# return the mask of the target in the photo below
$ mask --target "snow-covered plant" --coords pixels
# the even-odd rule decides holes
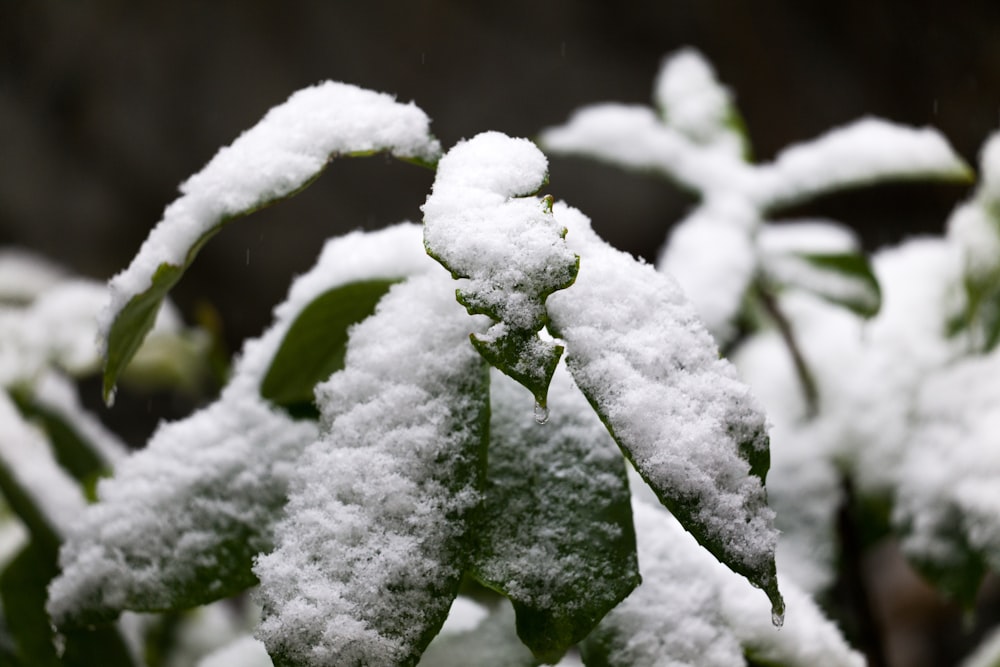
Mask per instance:
[[[96,319],[107,298],[104,285],[69,275],[57,266],[23,250],[0,250],[0,611],[0,663],[7,665],[133,665],[139,638],[134,626],[125,622],[97,629],[81,628],[65,633],[60,657],[45,608],[48,583],[58,574],[57,552],[93,495],[96,483],[127,457],[127,447],[81,404],[75,380],[100,369]],[[125,379],[134,383],[196,391],[204,379],[210,342],[205,331],[184,328],[176,311],[167,303]],[[146,621],[145,628],[152,630],[155,624]]]
[[[776,560],[787,593],[792,582],[816,595],[828,591],[845,559],[859,559],[863,544],[838,544],[863,525],[870,539],[891,534],[915,568],[941,591],[971,609],[987,571],[1000,572],[1000,440],[997,346],[1000,328],[1000,136],[989,139],[982,152],[979,182],[972,197],[951,214],[944,237],[909,240],[866,259],[850,231],[831,221],[776,221],[783,207],[826,192],[893,179],[969,180],[972,173],[938,133],[866,119],[779,153],[772,163],[751,164],[747,140],[730,96],[701,56],[689,49],[666,59],[654,92],[658,110],[610,103],[579,110],[566,125],[543,132],[542,145],[549,150],[590,156],[629,168],[653,171],[701,195],[700,203],[672,232],[657,262],[660,269],[674,274],[766,408],[770,422],[772,466],[768,479],[769,500],[781,531]],[[975,653],[969,664],[998,664],[1000,643],[993,639]],[[635,594],[607,618],[623,613]]]
[[[218,399],[185,419],[161,425],[145,448],[117,463],[114,476],[99,481],[96,501],[68,522],[46,610],[62,633],[112,623],[123,613],[181,610],[251,590],[262,616],[253,634],[205,659],[204,664],[351,665],[541,664],[581,658],[586,665],[653,665],[672,658],[654,639],[666,624],[684,642],[716,632],[726,643],[718,656],[811,666],[817,649],[828,664],[856,664],[857,659],[805,594],[789,583],[789,624],[777,636],[785,611],[773,557],[778,536],[764,490],[769,456],[766,417],[672,278],[602,242],[583,213],[539,193],[548,180],[547,159],[533,143],[488,131],[443,152],[420,108],[354,86],[328,82],[296,92],[187,181],[129,267],[110,282],[110,304],[101,317],[105,399],[111,399],[173,286],[211,236],[233,219],[293,195],[311,183],[332,159],[383,152],[436,170],[434,186],[422,207],[423,225],[407,224],[330,239],[312,270],[296,279],[266,333],[246,342]],[[679,626],[629,599],[644,590],[673,611]],[[453,605],[482,617],[440,634]],[[655,507],[633,511],[633,493],[647,487]],[[705,577],[705,588],[689,588],[693,577]],[[635,588],[647,570],[653,586]],[[673,584],[678,598],[658,595]]]

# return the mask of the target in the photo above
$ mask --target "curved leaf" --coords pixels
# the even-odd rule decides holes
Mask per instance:
[[[564,368],[554,375],[548,422],[539,425],[532,417],[532,397],[514,382],[497,373],[493,376],[490,456],[485,499],[471,572],[485,585],[509,596],[517,613],[517,629],[522,641],[544,662],[556,662],[568,648],[586,637],[605,614],[626,597],[639,582],[630,500],[624,462],[612,439]]]
[[[868,258],[860,252],[826,254],[816,253],[791,254],[776,259],[764,267],[770,278],[786,286],[808,291],[830,302],[844,307],[865,318],[875,317],[881,306],[881,290]]]
[[[371,154],[385,150],[399,157],[434,162],[440,150],[437,141],[429,134],[429,120],[417,106],[397,103],[392,97],[344,84],[328,82],[295,92],[287,102],[272,109],[256,126],[242,135],[228,147],[221,149],[203,170],[181,185],[182,196],[166,209],[163,219],[152,231],[129,267],[110,281],[112,300],[101,329],[106,341],[104,383],[105,400],[109,400],[118,378],[152,325],[162,300],[194,259],[201,247],[228,222],[298,193],[314,181],[333,157]]]
[[[589,229],[589,221],[579,212],[561,205],[556,207],[556,217],[570,228],[569,239],[582,258],[580,275],[573,289],[553,294],[548,303],[553,332],[567,342],[567,367],[627,457],[663,503],[712,555],[765,591],[778,618],[784,609],[775,574],[774,554],[777,538],[773,513],[767,506],[763,478],[769,466],[769,445],[764,414],[730,363],[720,358],[714,342],[698,320],[693,308],[669,277],[608,246]]]
[[[486,332],[471,336],[476,349],[495,367],[517,380],[532,392],[540,406],[545,407],[548,385],[562,352],[562,347],[537,335],[547,321],[545,301],[548,296],[573,284],[580,261],[564,244],[565,229],[557,224],[552,214],[552,197],[541,198],[530,196],[547,182],[547,159],[529,140],[511,138],[496,132],[486,132],[454,146],[440,161],[433,190],[423,207],[426,251],[462,281],[455,295],[471,314],[486,314],[497,323]]]
[[[313,404],[313,391],[315,386],[343,367],[349,327],[373,313],[378,301],[397,280],[370,280],[357,282],[333,288],[320,295],[304,308],[289,328],[261,384],[261,396],[295,415],[319,416]]]
[[[320,428],[311,420],[296,421],[261,396],[261,385],[294,324],[316,299],[344,285],[374,283],[420,272],[435,266],[421,249],[419,225],[401,224],[375,232],[356,232],[327,241],[314,268],[294,281],[286,301],[275,308],[275,322],[260,338],[246,341],[233,373],[219,400],[181,421],[163,425],[144,448],[119,465],[115,477],[100,484],[100,501],[85,512],[60,556],[64,571],[53,585],[50,612],[60,626],[108,621],[124,610],[147,611],[186,608],[228,596],[257,583],[251,567],[253,557],[273,547],[272,531],[287,499],[289,477],[303,449],[317,438]]]
[[[451,295],[449,279],[435,274],[415,277],[390,289],[371,316],[351,330],[345,367],[316,389],[325,433],[306,449],[297,466],[284,518],[275,530],[276,549],[256,560],[264,619],[257,633],[278,666],[413,666],[444,621],[468,563],[468,541],[485,474],[489,410],[487,364],[466,342],[470,321]],[[485,326],[482,317],[473,326]]]

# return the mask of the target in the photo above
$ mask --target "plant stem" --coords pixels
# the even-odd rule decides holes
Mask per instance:
[[[775,323],[782,338],[792,358],[796,374],[802,387],[806,405],[806,418],[810,419],[818,415],[819,401],[819,394],[817,386],[794,335],[791,324],[779,306],[778,302],[765,286],[758,281],[756,285],[756,292],[765,310]]]

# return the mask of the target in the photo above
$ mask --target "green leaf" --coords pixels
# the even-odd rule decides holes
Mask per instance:
[[[937,589],[969,610],[974,610],[979,590],[989,568],[985,555],[970,544],[966,535],[967,525],[959,507],[949,506],[945,511],[947,515],[936,522],[936,529],[933,534],[934,548],[912,549],[907,543],[907,536],[913,532],[912,519],[908,516],[897,528],[902,540],[903,552],[917,571]],[[926,534],[918,537],[920,544],[926,544],[929,539]]]
[[[471,571],[483,584],[509,596],[516,612],[518,636],[542,662],[556,662],[568,648],[586,637],[608,611],[626,597],[639,582],[629,490],[622,457],[600,421],[564,369],[554,374],[547,424],[538,424],[532,416],[532,397],[515,383],[496,372],[493,377],[490,457],[485,502]]]
[[[485,314],[496,323],[488,332],[473,334],[473,344],[492,365],[527,386],[541,407],[546,405],[548,385],[563,348],[537,334],[548,322],[544,301],[552,294],[573,284],[579,268],[579,258],[567,248],[564,238],[567,231],[553,219],[553,198],[532,196],[547,182],[547,160],[538,148],[527,139],[515,139],[496,132],[487,132],[456,145],[441,159],[432,192],[424,206],[424,241],[428,254],[449,270],[454,278],[463,280],[455,296],[470,314]]]
[[[110,473],[110,467],[93,444],[61,414],[32,399],[29,392],[21,390],[12,392],[12,397],[23,417],[40,425],[46,433],[57,462],[90,493],[89,500],[95,500],[93,495],[97,479]]]
[[[826,300],[849,309],[864,318],[871,318],[877,314],[881,306],[881,290],[868,258],[860,253],[839,253],[837,254],[801,254],[793,256],[813,270],[796,274],[797,279],[793,286],[807,290]]]
[[[57,572],[55,553],[48,545],[40,547],[30,543],[11,561],[0,576],[0,599],[3,603],[8,628],[15,640],[18,655],[23,662],[34,667],[61,667],[53,639],[54,635],[45,607],[47,584]]]
[[[276,549],[257,558],[254,569],[261,582],[258,595],[265,617],[257,632],[277,665],[349,665],[412,666],[443,624],[469,563],[471,537],[485,479],[489,413],[489,366],[466,341],[471,320],[452,297],[451,281],[438,271],[395,285],[380,302],[374,314],[351,329],[345,367],[316,389],[325,432],[303,454],[293,479],[284,518],[275,528]],[[471,321],[482,329],[485,318]]]
[[[106,352],[103,389],[105,401],[111,400],[116,382],[152,326],[163,299],[193,261],[201,247],[227,223],[299,193],[315,181],[334,157],[361,156],[387,151],[399,157],[433,163],[440,151],[439,143],[429,134],[429,119],[413,104],[399,104],[392,97],[345,84],[327,82],[296,92],[288,101],[270,110],[260,122],[216,154],[209,164],[182,185],[182,196],[169,206],[130,266],[111,281],[112,304],[109,321],[105,323]]]
[[[65,634],[61,640],[65,646],[61,658],[57,652],[54,632],[45,608],[48,584],[58,571],[55,553],[46,546],[28,544],[14,559],[0,575],[0,593],[8,628],[16,643],[18,655],[24,664],[39,667],[135,667],[134,661],[117,629],[113,627],[76,630]]]
[[[728,361],[719,358],[718,349],[691,305],[671,278],[602,242],[589,227],[589,222],[578,210],[556,207],[557,218],[569,227],[570,246],[581,255],[581,271],[573,288],[551,295],[548,306],[553,332],[567,344],[567,367],[622,450],[660,500],[692,535],[720,561],[764,590],[770,600],[775,618],[783,616],[784,604],[778,588],[774,556],[777,539],[773,513],[767,506],[764,478],[769,462],[769,443],[765,414]]]
[[[288,330],[261,384],[260,390],[262,397],[287,410],[293,415],[319,416],[314,405],[313,391],[316,384],[325,380],[343,367],[349,327],[370,315],[381,298],[396,281],[387,279],[355,282],[328,290],[316,298],[301,311]]]

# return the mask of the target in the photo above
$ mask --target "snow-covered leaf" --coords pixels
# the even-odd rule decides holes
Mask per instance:
[[[629,495],[623,458],[603,425],[564,368],[553,375],[547,424],[539,424],[532,417],[532,396],[513,381],[495,372],[491,385],[492,407],[489,464],[486,495],[472,571],[482,583],[509,596],[517,613],[517,630],[522,640],[542,661],[553,662],[590,632],[600,619],[629,593],[639,581]]]
[[[767,276],[781,286],[807,290],[826,300],[847,308],[862,317],[869,318],[877,314],[881,304],[881,293],[878,282],[866,256],[860,253],[842,253],[838,254],[791,254],[775,258],[766,266]]]
[[[274,357],[261,385],[261,396],[295,415],[319,415],[313,403],[313,391],[315,386],[343,367],[348,328],[374,312],[376,303],[396,280],[377,279],[347,284],[333,288],[322,294],[305,307],[291,326]]]
[[[556,207],[556,218],[568,227],[570,246],[581,255],[581,270],[574,288],[553,294],[548,301],[553,332],[567,342],[569,370],[626,455],[659,498],[704,547],[725,564],[765,590],[777,615],[784,609],[775,574],[774,553],[777,538],[773,512],[767,507],[764,480],[769,464],[768,439],[764,414],[729,362],[720,358],[715,344],[674,282],[667,276],[606,245],[589,229],[589,222],[579,211],[560,205]]]
[[[845,126],[834,129],[811,141],[791,146],[779,153],[774,162],[759,168],[756,199],[768,210],[790,205],[831,192],[889,181],[932,180],[971,182],[973,172],[938,131],[931,128],[913,128],[874,118],[864,118]]]
[[[6,392],[0,393],[0,489],[10,507],[26,525],[39,548],[50,549],[54,553],[66,532],[75,522],[86,504],[83,493],[79,486],[57,463],[45,435],[22,417],[14,402]]]
[[[153,229],[129,267],[110,281],[111,301],[101,326],[106,341],[104,391],[106,401],[152,324],[163,298],[180,278],[205,243],[228,222],[298,193],[317,178],[332,158],[341,156],[366,155],[385,150],[398,157],[433,162],[441,149],[430,133],[428,117],[415,105],[397,103],[391,96],[336,82],[327,82],[297,91],[286,102],[270,110],[258,124],[217,153],[204,169],[181,184],[181,197],[168,206],[160,223]]]
[[[633,505],[644,582],[600,624],[597,630],[580,645],[586,667],[665,667],[669,665],[697,665],[701,667],[732,667],[745,664],[791,667],[862,667],[864,659],[853,651],[830,620],[825,619],[813,601],[794,586],[783,585],[790,599],[787,621],[781,629],[772,626],[763,601],[749,585],[706,554],[667,512],[637,499]]]
[[[984,146],[981,157],[981,178],[973,198],[955,210],[948,222],[948,238],[957,245],[962,256],[966,305],[960,321],[954,322],[953,331],[963,330],[968,332],[973,348],[987,352],[995,348],[1000,339],[1000,134],[991,137]]]
[[[428,646],[419,663],[419,667],[467,667],[471,665],[478,667],[535,667],[541,663],[521,641],[515,628],[515,614],[509,603],[502,602],[496,606],[473,628],[457,632],[442,633]]]
[[[63,574],[53,586],[50,610],[57,623],[87,623],[113,618],[124,609],[153,610],[185,608],[224,597],[257,583],[251,569],[251,558],[272,547],[272,528],[286,501],[288,477],[303,448],[318,437],[318,426],[312,421],[298,421],[260,396],[260,386],[280,346],[303,311],[321,295],[339,286],[389,276],[414,274],[435,266],[422,251],[420,226],[405,223],[370,233],[356,232],[327,242],[314,268],[294,281],[287,300],[275,308],[275,322],[260,339],[246,341],[232,378],[216,402],[185,419],[161,426],[146,447],[122,463],[115,477],[100,483],[99,503],[86,511],[61,555]]]
[[[111,667],[138,667],[138,663],[130,652],[117,628],[78,629],[62,636],[59,640],[63,647],[61,651],[57,649],[55,634],[45,608],[48,584],[57,572],[56,551],[29,543],[0,574],[0,601],[8,612],[5,616],[7,627],[15,642],[17,655],[24,664],[33,667],[89,667],[95,665]]]
[[[423,206],[426,250],[461,281],[456,295],[471,314],[486,314],[496,322],[488,332],[471,335],[474,346],[493,365],[528,388],[544,408],[548,385],[562,352],[562,347],[536,335],[547,322],[545,303],[547,296],[572,284],[578,269],[578,258],[565,246],[565,229],[558,225],[551,212],[552,199],[533,196],[547,181],[547,160],[534,144],[525,139],[515,139],[496,132],[486,132],[456,145],[440,160],[432,193]]]
[[[75,392],[75,388],[66,378],[54,373],[47,373],[32,387],[19,387],[12,392],[11,396],[23,417],[39,426],[46,436],[58,463],[89,492],[93,491],[98,478],[110,473],[114,462],[124,458],[126,451],[124,445],[93,416],[82,409]]]
[[[692,141],[740,157],[748,156],[750,149],[743,122],[733,103],[731,92],[720,84],[713,69],[701,53],[690,48],[673,53],[664,60],[654,86],[654,100],[666,125],[679,131]]]
[[[257,596],[265,614],[257,633],[278,666],[329,665],[413,665],[443,623],[469,561],[468,542],[473,516],[480,504],[485,473],[489,407],[487,365],[467,342],[468,330],[484,330],[487,318],[470,319],[453,298],[450,279],[439,272],[410,279],[391,288],[371,316],[351,329],[344,369],[316,388],[324,434],[306,449],[296,469],[284,518],[276,528],[276,549],[257,559],[254,569],[262,582]]]

